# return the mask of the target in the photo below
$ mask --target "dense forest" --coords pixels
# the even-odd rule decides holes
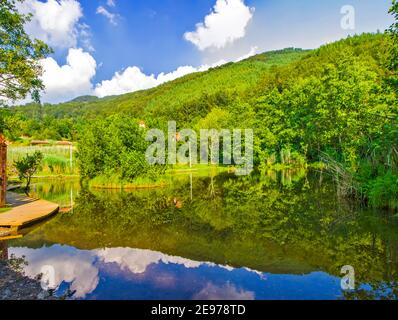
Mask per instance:
[[[137,129],[140,121],[144,121],[147,128],[165,128],[169,120],[176,120],[178,128],[213,129],[253,128],[255,132],[255,164],[260,167],[279,163],[290,165],[322,161],[326,164],[338,182],[340,194],[380,207],[398,208],[398,135],[397,44],[396,25],[385,33],[357,35],[310,51],[298,49],[289,49],[261,54],[237,63],[230,63],[205,72],[192,74],[152,89],[119,96],[97,99],[91,96],[78,98],[70,102],[56,105],[33,104],[3,109],[1,120],[10,140],[21,143],[27,137],[39,139],[64,139],[78,141],[83,175],[92,178],[101,174],[116,175],[128,180],[135,179],[141,172],[148,173],[147,167],[130,164],[143,163],[142,153],[145,148],[144,133]]]

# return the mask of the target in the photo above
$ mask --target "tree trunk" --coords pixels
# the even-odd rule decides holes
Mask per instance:
[[[7,166],[7,146],[6,141],[3,135],[0,134],[0,208],[5,206],[6,204],[6,198],[7,178],[7,174],[6,170]]]

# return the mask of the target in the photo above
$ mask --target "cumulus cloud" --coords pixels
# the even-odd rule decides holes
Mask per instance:
[[[205,17],[204,22],[198,23],[195,31],[185,33],[184,38],[188,41],[192,42],[201,51],[211,48],[220,49],[233,42],[245,36],[247,26],[253,16],[254,8],[251,8],[245,5],[244,0],[218,0],[210,14]]]
[[[63,48],[76,47],[80,31],[80,26],[78,22],[83,15],[82,9],[80,3],[76,0],[49,0],[45,2],[34,0],[27,0],[18,6],[20,12],[33,14],[32,20],[27,24],[26,29],[30,35],[41,40],[54,47]]]
[[[117,25],[117,19],[118,15],[110,12],[104,7],[103,6],[99,6],[96,11],[96,13],[102,15],[107,18],[110,23],[114,25]]]
[[[42,78],[45,89],[43,96],[43,101],[55,103],[64,101],[80,95],[89,94],[92,90],[92,85],[91,81],[96,72],[96,61],[89,53],[85,52],[81,49],[70,48],[69,50],[65,65],[58,65],[57,61],[50,57],[43,60],[41,62],[44,71]]]
[[[141,69],[136,66],[128,67],[122,72],[116,72],[111,80],[105,80],[95,86],[94,94],[101,98],[106,96],[123,94],[151,88],[195,72],[202,72],[215,67],[220,66],[231,61],[237,62],[256,54],[258,47],[252,47],[248,53],[243,56],[233,60],[228,61],[226,60],[220,60],[211,64],[202,65],[198,67],[188,66],[182,66],[169,73],[161,73],[156,76],[154,74],[148,75],[141,71]]]
[[[111,95],[117,95],[152,88],[157,86],[167,81],[170,81],[196,71],[194,67],[187,66],[181,67],[170,73],[162,73],[157,76],[153,75],[147,75],[140,70],[140,68],[135,66],[126,68],[123,72],[116,72],[112,79],[103,81],[95,87],[95,94],[100,97],[103,97]]]

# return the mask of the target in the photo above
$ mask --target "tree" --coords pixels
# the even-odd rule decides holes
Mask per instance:
[[[29,190],[30,185],[32,177],[37,171],[43,159],[43,155],[41,152],[37,151],[32,155],[27,155],[23,159],[14,162],[14,165],[18,172],[20,181],[21,180],[26,180],[26,185],[25,190]]]
[[[23,99],[30,93],[33,99],[37,102],[39,101],[39,93],[44,87],[40,77],[42,74],[42,68],[39,61],[49,55],[52,51],[45,43],[39,40],[30,38],[26,33],[24,29],[24,25],[31,20],[31,15],[25,15],[18,12],[17,7],[17,3],[21,3],[25,0],[0,0],[0,105],[9,100],[16,100]]]

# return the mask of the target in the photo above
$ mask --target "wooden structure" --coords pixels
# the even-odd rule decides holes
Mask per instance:
[[[5,206],[6,205],[7,173],[7,144],[6,140],[4,136],[0,134],[0,208]]]
[[[12,230],[18,230],[24,227],[26,227],[45,219],[59,212],[59,205],[48,201],[42,200],[38,200],[33,202],[13,208],[9,211],[0,215],[0,228],[8,228]]]
[[[55,145],[60,146],[73,146],[73,143],[68,141],[57,141],[55,144]]]
[[[35,146],[43,146],[50,145],[50,142],[49,142],[45,140],[32,140],[30,143],[30,145]]]

